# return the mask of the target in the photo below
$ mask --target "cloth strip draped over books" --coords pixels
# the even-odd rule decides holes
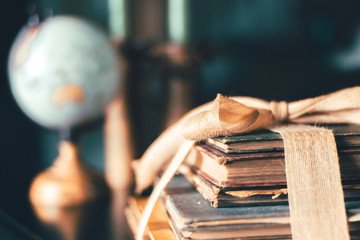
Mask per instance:
[[[282,203],[287,205],[287,191],[283,145],[281,137],[278,133],[262,130],[264,131],[255,132],[244,134],[212,138],[202,142],[198,142],[192,149],[180,170],[185,177],[193,184],[206,200],[210,202],[213,207],[231,207],[241,205],[251,205],[264,204],[269,205]],[[360,198],[360,126],[340,124],[342,125],[327,125],[326,127],[333,130],[337,144],[339,156],[339,162],[345,198],[348,199]]]

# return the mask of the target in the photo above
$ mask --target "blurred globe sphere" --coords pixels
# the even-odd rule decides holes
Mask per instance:
[[[36,122],[46,127],[58,129],[66,129],[87,121],[101,114],[104,108],[117,92],[120,79],[120,74],[116,54],[107,36],[100,30],[86,21],[71,16],[56,16],[45,21],[34,27],[24,27],[20,32],[11,48],[8,66],[8,71],[11,90],[18,104],[25,113]]]

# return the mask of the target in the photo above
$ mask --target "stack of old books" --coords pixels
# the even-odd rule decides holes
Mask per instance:
[[[148,238],[153,239],[278,239],[291,239],[290,223],[286,181],[283,142],[279,134],[265,130],[245,134],[219,137],[196,143],[180,170],[182,174],[175,177],[164,192],[163,196],[156,209],[148,226]],[[350,233],[352,237],[357,239],[360,235],[360,127],[351,125],[328,125],[334,132],[338,148],[340,168]],[[144,200],[133,198],[130,202],[127,213],[130,225],[135,228],[143,207]],[[157,238],[153,235],[160,232],[168,237]],[[159,213],[162,213],[160,221]]]

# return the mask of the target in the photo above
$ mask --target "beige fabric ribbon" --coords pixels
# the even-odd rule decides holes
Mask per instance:
[[[273,131],[278,132],[282,135],[284,141],[285,159],[285,164],[291,227],[292,239],[317,239],[327,240],[350,239],[348,230],[343,191],[341,181],[339,163],[336,145],[334,135],[331,130],[324,128],[298,124],[284,125],[270,129]]]
[[[227,98],[220,95],[214,101],[198,107],[191,111],[161,134],[146,151],[140,160],[136,162],[136,167],[134,168],[136,185],[136,192],[140,193],[152,184],[154,180],[160,171],[165,165],[175,154],[179,148],[186,139],[196,141],[222,135],[248,132],[260,128],[269,128],[283,121],[287,121],[295,123],[345,123],[360,124],[360,87],[344,89],[330,94],[289,103],[283,102],[269,102],[259,99],[247,97],[237,97]]]
[[[213,104],[206,104],[193,110],[162,134],[150,147],[145,153],[135,169],[137,191],[140,192],[151,184],[162,167],[174,154],[181,144],[185,142],[185,147],[177,155],[170,166],[179,166],[183,160],[179,156],[185,157],[191,146],[180,134],[183,129],[183,135],[187,140],[197,141],[217,136],[248,132],[260,128],[272,128],[284,121],[299,123],[347,123],[360,124],[360,87],[346,89],[330,94],[290,103],[282,102],[267,102],[259,99],[244,97],[225,98],[219,94]],[[338,221],[332,221],[329,229],[342,229],[342,231],[328,234],[333,239],[348,239],[345,211],[335,144],[331,144],[330,149],[334,154],[329,158],[325,152],[323,157],[332,167],[328,177],[318,179],[321,181],[336,180],[335,185],[336,193],[334,198],[329,201],[326,209],[332,208],[332,204],[340,204],[335,216],[340,216]],[[299,226],[307,219],[316,217],[317,221],[322,220],[326,214],[305,214],[297,218],[295,229],[300,229],[292,236],[298,239],[303,239],[304,235],[300,231],[307,231],[307,227]],[[279,131],[284,137],[285,145],[285,158],[287,158],[287,144],[291,148],[295,147],[299,142],[296,138],[286,141],[285,136],[291,136],[287,129]],[[147,224],[146,215],[150,216],[152,206],[147,206],[147,212],[141,222],[137,239],[141,239],[143,230]],[[167,181],[159,181],[161,186],[157,186],[151,197],[150,205],[154,205],[161,189],[166,185]],[[321,233],[324,229],[320,231],[315,227],[312,235],[306,235],[315,239],[324,239]],[[176,171],[176,167],[166,169],[165,174],[168,180]],[[316,192],[319,188],[319,186],[309,191],[303,191],[300,195],[300,199],[307,194]],[[316,156],[319,148],[312,149],[310,145],[309,150],[310,156]],[[296,155],[288,157],[293,161],[301,162],[302,157]],[[321,171],[326,168],[326,163],[322,163],[318,166],[322,169],[313,172],[321,175]],[[289,200],[291,216],[294,209],[300,209]],[[319,135],[326,135],[325,139],[329,139],[328,132],[319,130]],[[286,171],[287,173],[293,171],[296,165],[287,163],[292,169]],[[317,164],[316,157],[312,157],[312,159],[308,164]],[[326,191],[332,191],[334,185],[328,185]],[[296,177],[291,181],[297,183],[302,177]],[[289,190],[289,196],[298,191]],[[296,130],[296,135],[301,135],[301,131]],[[342,227],[336,227],[340,223]],[[334,173],[336,177],[331,176]],[[324,198],[323,194],[320,199]]]
[[[272,101],[268,102],[259,99],[246,97],[235,97],[234,100],[224,97],[219,94],[215,100],[211,111],[204,111],[189,118],[185,123],[183,133],[186,139],[197,141],[217,136],[248,132],[260,128],[268,128],[276,124],[286,121],[297,123],[347,123],[360,124],[360,87],[345,89],[331,94],[309,99],[288,103],[283,101],[279,102]]]

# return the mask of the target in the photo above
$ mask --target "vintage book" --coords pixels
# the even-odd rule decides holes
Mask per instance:
[[[156,204],[149,221],[146,231],[145,235],[145,239],[152,240],[175,240],[176,237],[169,223],[169,218],[165,209],[163,205],[158,201]],[[138,226],[139,221],[144,209],[147,202],[148,198],[144,197],[143,198],[139,197],[130,197],[128,201],[128,206],[125,211],[126,218],[132,232],[135,237],[136,230]]]
[[[210,203],[212,207],[229,207],[248,206],[265,205],[288,204],[287,187],[286,185],[255,187],[241,187],[237,188],[231,187],[220,187],[212,183],[199,174],[197,174],[191,169],[185,165],[183,165],[179,168],[179,172],[185,177],[187,181],[191,183],[202,196],[206,200]],[[345,200],[360,200],[360,184],[343,185],[344,194]]]
[[[198,143],[190,152],[184,164],[188,166],[199,175],[215,185],[223,188],[230,187],[248,187],[271,186],[286,185],[285,164],[284,155],[284,151],[242,153],[225,153],[209,145],[202,143]],[[350,184],[354,182],[360,181],[360,148],[343,148],[338,150],[341,175],[343,183]]]
[[[227,208],[214,208],[194,189],[190,183],[186,183],[186,180],[180,176],[176,176],[170,183],[165,191],[164,198],[165,206],[171,218],[171,224],[179,239],[218,239],[253,239],[291,239],[289,212],[288,205],[256,206],[251,206]],[[350,232],[354,237],[358,236],[360,228],[360,201],[347,201],[346,206]]]
[[[209,139],[206,141],[208,145],[210,145],[226,153],[239,153],[258,152],[279,151],[283,151],[284,147],[281,135],[278,133],[267,130],[260,130],[255,132],[236,135],[217,137]],[[335,124],[333,125],[326,125],[326,127],[333,130],[335,137],[338,148],[349,147],[360,147],[360,127],[355,125],[341,124]]]

